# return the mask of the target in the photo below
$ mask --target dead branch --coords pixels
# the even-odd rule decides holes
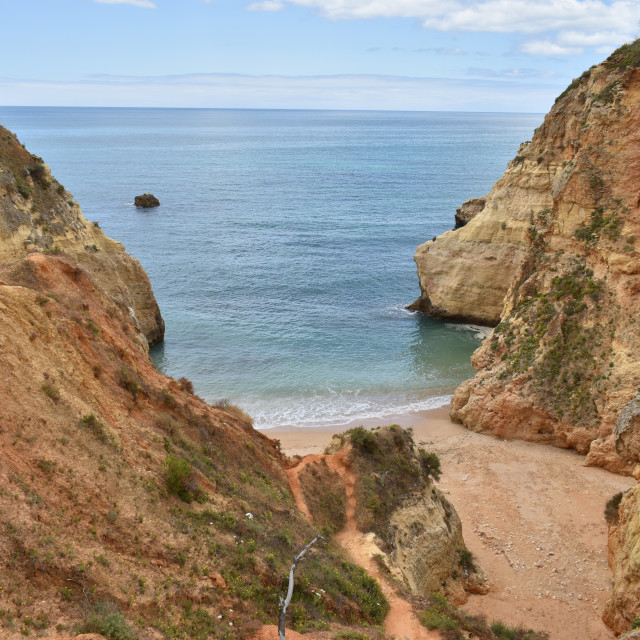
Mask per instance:
[[[279,637],[280,640],[285,640],[285,626],[286,610],[292,598],[294,586],[294,572],[297,565],[309,548],[324,536],[318,535],[302,549],[302,550],[295,558],[290,570],[289,577],[288,588],[286,598],[279,596],[280,606],[280,610],[278,627]]]

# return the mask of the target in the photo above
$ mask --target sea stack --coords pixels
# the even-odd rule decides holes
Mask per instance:
[[[135,207],[146,208],[151,208],[156,207],[160,205],[160,201],[152,194],[148,193],[144,193],[144,194],[136,196],[134,200]]]

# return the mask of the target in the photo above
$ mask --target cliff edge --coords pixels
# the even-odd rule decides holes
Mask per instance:
[[[460,216],[463,226],[419,247],[416,257],[422,292],[416,307],[441,317],[498,325],[471,358],[477,375],[457,387],[452,400],[451,417],[471,430],[572,448],[587,456],[586,463],[629,475],[640,460],[640,323],[640,248],[640,40],[616,50],[607,60],[583,73],[561,94],[530,142],[524,143],[488,196],[467,216]],[[638,566],[640,490],[637,486],[623,499],[618,523],[610,530],[611,564],[614,570],[613,591],[604,620],[619,632],[629,628],[630,621],[639,614],[640,573]]]
[[[621,410],[633,397],[640,382],[640,330],[636,320],[640,307],[636,293],[640,290],[640,255],[636,241],[640,232],[640,94],[639,43],[633,43],[613,54],[608,60],[584,73],[560,96],[531,141],[525,143],[486,199],[484,206],[467,224],[419,247],[416,259],[424,293],[419,308],[436,310],[436,315],[498,325],[472,358],[477,375],[457,388],[452,403],[452,417],[471,429],[567,447],[588,455],[589,463],[629,474],[640,451],[614,446],[614,429]]]
[[[135,318],[150,346],[162,341],[164,336],[164,323],[147,275],[137,260],[128,254],[120,243],[105,236],[97,224],[87,221],[70,193],[53,177],[41,158],[30,153],[22,147],[14,134],[0,126],[0,264],[22,259],[31,252],[43,252],[56,255],[66,254],[83,267],[116,299],[121,301],[134,312]]]

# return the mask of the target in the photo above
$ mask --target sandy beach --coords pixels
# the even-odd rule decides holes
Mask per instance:
[[[489,436],[471,432],[449,420],[447,406],[433,410],[376,420],[365,420],[335,427],[272,429],[264,432],[270,437],[280,440],[283,452],[290,456],[322,453],[334,434],[360,424],[369,427],[396,423],[413,429],[415,442],[439,455],[443,471],[439,486],[448,496],[462,519],[465,542],[490,580],[493,587],[488,595],[471,597],[463,608],[472,613],[483,613],[489,620],[500,619],[506,622],[549,632],[552,639],[579,637],[591,640],[610,640],[616,637],[602,622],[601,616],[610,586],[611,573],[607,561],[607,528],[603,514],[606,501],[616,492],[625,490],[635,483],[633,479],[615,475],[601,469],[584,467],[584,457],[572,451],[520,441],[502,441]]]

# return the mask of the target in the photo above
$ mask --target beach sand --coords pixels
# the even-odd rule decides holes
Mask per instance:
[[[552,640],[578,637],[593,640],[610,640],[616,637],[602,622],[601,616],[610,586],[611,572],[607,563],[607,528],[603,514],[606,501],[614,494],[635,485],[633,479],[615,475],[601,469],[583,466],[584,457],[572,451],[521,441],[504,441],[470,431],[450,421],[447,407],[379,420],[366,420],[333,427],[272,429],[263,433],[280,441],[283,452],[290,456],[322,453],[333,434],[361,424],[368,427],[395,423],[413,429],[416,443],[439,454],[443,472],[438,484],[461,516],[465,541],[493,585],[490,594],[472,597],[463,608],[470,613],[486,615],[489,620],[500,619],[507,623],[549,632]]]

